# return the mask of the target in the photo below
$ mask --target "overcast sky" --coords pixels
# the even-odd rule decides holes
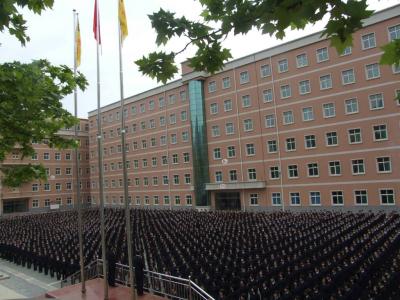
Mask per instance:
[[[73,68],[73,17],[72,10],[76,9],[79,13],[80,26],[82,43],[82,60],[80,70],[85,75],[89,82],[87,90],[78,94],[78,113],[80,117],[87,117],[88,112],[97,108],[96,79],[96,43],[92,33],[94,0],[55,0],[55,4],[52,10],[44,11],[41,16],[35,15],[27,10],[22,11],[24,16],[27,21],[28,31],[31,41],[23,48],[15,38],[5,33],[0,33],[0,63],[16,60],[26,62],[36,59],[44,58],[55,64],[65,64]],[[196,0],[157,0],[141,1],[125,0],[129,34],[124,43],[123,52],[124,86],[125,97],[131,96],[159,85],[156,81],[141,75],[133,62],[146,54],[157,49],[155,43],[155,35],[147,15],[159,10],[159,8],[176,12],[177,16],[185,15],[187,18],[198,19],[202,8]],[[118,31],[117,7],[119,0],[98,0],[100,11],[101,32],[102,40],[102,54],[100,58],[101,96],[101,106],[120,100],[119,87]],[[244,36],[237,36],[228,38],[224,45],[231,49],[234,58],[238,58],[299,37],[321,30],[324,25],[324,21],[316,26],[309,26],[303,31],[289,32],[284,40],[278,40],[254,31]],[[380,10],[400,3],[400,0],[368,0],[371,9]],[[185,40],[176,39],[167,45],[167,50],[180,50],[185,44]],[[63,104],[69,111],[73,111],[73,95],[64,98]],[[181,62],[194,53],[194,49],[190,49],[178,57],[176,61]]]

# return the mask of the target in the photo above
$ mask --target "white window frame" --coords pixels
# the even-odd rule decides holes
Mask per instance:
[[[390,156],[383,156],[379,157],[376,157],[376,170],[378,174],[385,174],[392,173],[392,160]],[[389,170],[380,171],[379,169],[380,161],[379,163],[378,159],[385,159],[388,158],[388,160]],[[383,162],[383,164],[386,164],[386,162]]]
[[[379,189],[379,193],[380,205],[386,205],[390,206],[392,205],[396,205],[396,199],[395,195],[396,197],[395,189],[390,187],[386,188],[381,188]],[[383,203],[382,200],[382,191],[386,191],[388,190],[392,190],[393,192],[393,203]]]
[[[331,205],[334,206],[344,206],[345,199],[344,198],[344,194],[343,190],[334,190],[336,191],[331,191]],[[334,203],[334,200],[335,196],[338,197],[340,196],[342,199],[342,203]],[[336,193],[341,193],[341,194],[335,195],[333,194]]]
[[[291,88],[290,84],[285,84],[280,86],[280,95],[281,99],[286,99],[291,97],[292,95]],[[285,91],[285,95],[284,97],[284,93]]]
[[[245,71],[240,72],[239,77],[240,81],[239,79],[240,84],[245,84],[249,82],[250,82],[250,76],[248,71],[247,70]]]
[[[336,109],[335,104],[334,102],[330,102],[328,103],[323,103],[322,107],[323,113],[323,117],[326,118],[332,118],[336,116]],[[332,110],[333,107],[333,114],[330,114]],[[328,112],[329,112],[329,114],[325,113]],[[330,107],[327,107],[328,106]]]
[[[327,90],[332,88],[333,84],[332,79],[332,75],[330,74],[324,74],[319,77],[319,80],[320,90]],[[326,85],[324,88],[322,84],[323,83],[328,82],[328,81],[325,81],[325,78],[329,78],[329,83],[329,85]],[[324,79],[322,82],[322,78],[324,78]]]
[[[321,206],[321,201],[322,203],[321,199],[322,201],[321,192],[319,191],[310,191],[309,194],[309,205],[312,206]],[[315,197],[316,196],[318,192],[319,203],[312,203],[312,200],[314,195],[311,194],[314,193],[315,193]]]
[[[365,67],[365,76],[366,80],[371,80],[376,79],[381,77],[381,73],[379,64],[377,63],[372,63],[370,64],[366,64]],[[377,69],[376,70],[379,72],[375,75],[376,74],[372,74],[373,76],[374,77],[369,77],[369,71],[370,73],[369,67],[377,67]],[[375,68],[373,71],[373,73],[375,73]]]
[[[359,206],[363,206],[368,205],[368,191],[366,189],[362,189],[360,190],[353,190],[353,195],[354,205]],[[357,203],[357,196],[359,196],[355,193],[358,192],[365,192],[366,203]],[[362,197],[365,195],[358,195]]]
[[[307,79],[299,81],[298,86],[299,84],[299,94],[301,95],[305,95],[311,93],[311,83],[309,79]],[[302,83],[305,83],[305,85],[302,85]],[[306,87],[305,88],[305,89],[302,88]]]
[[[351,171],[352,175],[356,176],[360,175],[364,175],[366,174],[366,170],[365,159],[363,158],[354,158],[354,159],[352,158],[350,162],[351,162]],[[353,162],[355,161],[359,161],[362,160],[363,170],[363,172],[359,172],[355,173],[353,167],[354,166]],[[359,166],[358,162],[357,165]],[[360,168],[358,167],[357,167],[358,169]]]
[[[278,61],[278,73],[283,73],[288,72],[289,68],[289,63],[287,58],[283,58]]]
[[[323,48],[316,49],[316,59],[317,63],[319,63],[324,62],[329,60],[329,51],[328,47],[321,47]],[[320,56],[319,51],[324,51],[322,50],[326,50],[326,59],[325,57],[321,59]]]
[[[372,94],[368,95],[369,105],[369,109],[372,110],[379,110],[384,108],[384,100],[383,93],[374,93],[376,94]],[[376,106],[377,103],[381,103],[382,105],[380,106]],[[375,108],[374,106],[373,104],[375,104]]]
[[[359,113],[359,105],[358,100],[355,96],[354,98],[345,99],[344,103],[345,107],[345,114],[348,115]],[[347,106],[348,101],[352,101],[354,100],[355,102],[357,107],[356,111],[349,111],[348,108],[348,104]],[[354,106],[352,105],[351,105],[352,107]]]
[[[376,47],[376,37],[375,32],[368,32],[370,33],[366,33],[362,35],[361,36],[361,46],[362,50],[366,50],[371,49]],[[368,37],[366,36],[373,36],[373,40],[374,42],[372,46],[370,45],[367,47],[366,46],[364,43],[364,37]],[[368,43],[370,44],[369,39],[368,38]]]
[[[349,68],[351,69],[342,70],[341,73],[341,77],[342,85],[348,85],[356,83],[356,77],[355,73],[354,68]],[[348,78],[347,72],[350,72],[348,71],[352,71],[352,75],[353,79],[352,81],[345,81],[345,78]]]
[[[296,67],[299,68],[307,67],[309,65],[307,53],[302,53],[297,55],[296,56]],[[303,59],[305,56],[305,60]]]

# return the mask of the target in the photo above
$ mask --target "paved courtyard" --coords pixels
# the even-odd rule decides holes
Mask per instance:
[[[0,300],[11,299],[20,299],[36,297],[50,291],[60,288],[60,283],[56,279],[28,268],[16,265],[8,261],[0,259]]]

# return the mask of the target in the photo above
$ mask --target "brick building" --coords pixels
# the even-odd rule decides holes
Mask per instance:
[[[340,54],[317,33],[229,62],[225,66],[223,70],[214,75],[194,71],[183,64],[181,79],[126,99],[125,111],[127,136],[126,146],[130,197],[134,205],[157,207],[211,206],[222,209],[240,209],[326,207],[398,207],[400,190],[400,102],[394,100],[400,89],[400,68],[379,65],[381,47],[393,39],[400,38],[400,5],[376,13],[364,22],[365,27],[354,34],[354,45]],[[102,108],[105,197],[106,204],[123,203],[120,106],[118,102]],[[97,165],[96,120],[97,110],[89,113],[90,154],[92,198],[98,201],[98,170]]]
[[[36,152],[32,157],[22,159],[17,148],[9,155],[3,163],[6,167],[7,165],[26,164],[44,164],[48,177],[48,181],[35,181],[17,188],[10,188],[0,185],[0,214],[27,211],[41,211],[50,209],[51,204],[53,208],[64,208],[73,207],[75,203],[75,193],[76,183],[74,150],[60,150],[48,147],[46,139],[43,141],[33,141],[33,146]],[[88,120],[81,119],[78,134],[80,141],[79,155],[80,153],[81,195],[83,201],[90,201],[89,159],[88,150],[89,146],[88,141]],[[67,137],[74,136],[74,129],[60,131],[60,135]]]

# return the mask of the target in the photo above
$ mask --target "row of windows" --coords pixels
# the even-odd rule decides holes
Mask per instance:
[[[155,110],[156,106],[156,100],[152,99],[147,102],[141,103],[138,106],[134,104],[130,108],[130,112],[133,117],[139,113],[145,113],[146,110],[151,111]],[[106,122],[111,123],[115,121],[120,121],[120,111],[116,111],[115,113],[111,113],[102,116],[102,122],[104,123]],[[168,105],[174,105],[177,101],[177,97],[174,93],[168,96]],[[165,108],[167,103],[163,97],[158,97],[158,106],[160,109]],[[181,102],[187,102],[187,96],[186,91],[180,91],[179,95]],[[124,108],[124,118],[128,118],[128,108]],[[90,122],[92,128],[94,126],[94,122]]]
[[[384,108],[384,97],[383,93],[376,93],[368,95],[369,109],[372,110],[378,110]],[[359,112],[359,102],[357,98],[352,98],[344,100],[344,108],[346,114],[354,114]],[[336,116],[336,106],[334,102],[330,102],[322,104],[322,112],[324,118],[330,118]],[[312,107],[306,107],[302,109],[303,121],[307,121],[314,120],[314,113]],[[293,110],[283,112],[283,124],[290,124],[294,123]],[[242,104],[242,107],[247,107],[251,106],[251,99],[249,95],[244,95],[241,100]],[[268,102],[272,101],[272,90],[268,89],[263,92],[264,98],[264,102]],[[223,102],[224,112],[228,112],[232,110],[232,100],[228,99]],[[213,115],[218,114],[219,111],[219,107],[218,103],[210,103],[210,113]],[[270,114],[268,118],[274,122],[265,123],[265,127],[269,128],[275,126],[275,114]],[[395,96],[400,96],[400,90],[395,90]],[[397,104],[400,105],[400,99],[397,99]],[[392,97],[390,100],[393,101]]]
[[[62,156],[61,153],[57,152],[55,153],[54,154],[54,158],[56,161],[60,161],[62,160]],[[51,156],[49,152],[45,152],[44,154],[43,152],[43,160],[50,160],[51,158]],[[72,158],[72,154],[70,153],[65,153],[65,160],[70,161]],[[31,158],[33,160],[38,160],[39,158],[38,153],[34,153]],[[86,160],[89,160],[89,153],[85,152],[85,156]],[[19,155],[15,157],[13,152],[13,159],[18,159],[19,157]],[[81,160],[81,153],[78,153],[78,159]]]
[[[376,157],[376,169],[377,173],[391,173],[392,171],[391,157]],[[365,163],[364,159],[355,159],[351,160],[351,164],[352,174],[355,175],[365,174],[366,170],[365,167]],[[341,161],[337,160],[333,161],[328,161],[328,171],[330,176],[338,176],[342,175],[342,170]],[[308,177],[319,177],[320,173],[318,163],[306,163]],[[299,178],[299,169],[297,164],[287,165],[287,178]],[[269,179],[279,179],[281,174],[278,166],[271,166],[269,169]]]
[[[184,199],[185,203],[181,203],[182,200],[180,195],[176,195],[171,197],[168,195],[161,196],[157,195],[155,195],[151,197],[147,195],[146,194],[143,198],[143,205],[171,205],[170,197],[174,200],[174,205],[180,205],[182,204],[190,206],[192,205],[192,199],[193,201],[192,195],[188,194],[189,195],[185,195]],[[112,204],[123,204],[124,202],[124,198],[122,195],[118,197],[117,196],[113,196],[109,197],[107,194],[105,197],[105,201],[106,203],[110,203],[109,201],[110,199]],[[139,196],[135,196],[135,205],[142,205],[142,198]],[[132,204],[132,196],[128,197],[129,204]]]
[[[131,126],[131,133],[135,133],[138,131],[138,127],[141,131],[145,131],[147,129],[155,129],[156,127],[156,119],[151,119],[146,122],[146,121],[139,122],[139,127],[137,123],[133,123]],[[107,137],[112,138],[121,136],[121,128],[117,128],[115,129],[110,129],[109,133],[103,132],[103,138]],[[169,115],[169,124],[171,125],[176,124],[177,120],[177,114],[173,113]],[[183,123],[184,122],[188,120],[188,116],[187,111],[181,111],[180,115],[180,119]],[[166,126],[166,117],[164,116],[160,116],[159,119],[159,126],[162,127]],[[125,129],[125,133],[129,133],[129,129],[127,126]]]
[[[388,139],[387,125],[383,124],[378,125],[373,125],[373,141],[383,141]],[[362,132],[361,128],[353,128],[348,130],[348,144],[359,144],[363,142],[362,136]],[[325,132],[325,146],[337,146],[339,143],[339,139],[337,131]],[[313,149],[317,147],[317,140],[316,135],[310,134],[312,135],[304,135],[304,149]],[[297,145],[296,138],[290,137],[285,139],[285,151],[289,152],[297,150]],[[278,152],[278,145],[277,140],[268,140],[266,144],[268,153],[274,153]],[[254,156],[256,153],[256,147],[254,143],[245,143],[246,156]],[[236,150],[235,146],[228,146],[226,152],[227,154],[227,158],[236,158]],[[218,147],[213,149],[213,159],[222,159],[221,148]]]
[[[150,159],[145,158],[140,160],[134,160],[133,161],[133,167],[134,169],[138,169],[140,165],[140,161],[141,161],[141,166],[142,168],[146,168],[150,166],[153,167],[157,167],[158,164],[164,166],[168,165],[169,161],[173,164],[179,164],[179,158],[178,154],[174,153],[173,155],[172,153],[170,160],[169,160],[168,156],[165,155],[161,156],[161,157],[160,161],[158,157],[153,157]],[[122,170],[123,169],[123,165],[122,161],[118,161],[120,162],[112,162],[108,165],[106,162],[103,166],[103,171],[108,171],[109,169],[112,171],[118,170]],[[186,153],[182,153],[182,159],[183,163],[189,163],[190,161],[190,156],[188,152],[184,152]],[[126,164],[127,169],[131,169],[131,161],[127,159]]]
[[[133,163],[129,160],[126,161],[126,166],[128,170],[133,166],[134,169],[139,169],[140,164],[142,168],[146,168],[150,166],[155,168],[159,164],[163,166],[167,166],[170,162],[173,164],[179,164],[180,160],[177,153],[172,154],[170,159],[165,155],[161,156],[161,160],[157,157],[153,157],[150,159],[145,158],[140,160],[133,160]],[[119,162],[112,162],[109,164],[105,163],[103,166],[103,170],[106,171],[111,170],[109,171],[122,170],[123,168],[123,164],[120,160]],[[190,155],[187,151],[182,154],[182,163],[190,163]],[[91,167],[91,173],[94,174],[95,167],[93,164]]]
[[[376,157],[376,167],[377,173],[392,173],[391,157]],[[366,173],[365,160],[363,159],[351,159],[351,169],[353,175],[362,175]],[[330,176],[338,176],[342,175],[342,169],[341,162],[337,160],[328,162],[328,171]],[[315,162],[311,162],[306,164],[307,170],[307,177],[319,177],[320,173],[319,164]],[[297,164],[287,165],[287,178],[299,178],[299,168]],[[271,166],[269,169],[269,179],[279,179],[281,175],[280,171],[279,166]],[[257,180],[257,174],[256,169],[250,167],[247,171],[247,180],[252,181]],[[238,179],[237,170],[228,170],[228,182],[236,182]],[[222,171],[216,171],[214,175],[215,183],[224,182],[223,173]]]
[[[32,202],[32,208],[38,208],[40,207],[40,203],[39,199],[33,199]],[[73,204],[72,197],[66,197],[65,202],[66,205],[70,206]],[[54,203],[59,205],[63,205],[63,199],[60,197],[56,197]],[[46,207],[50,207],[51,201],[50,199],[44,199],[43,202],[43,206]]]
[[[395,194],[393,189],[379,189],[379,193],[380,201],[381,205],[395,205]],[[353,200],[355,205],[368,205],[368,195],[367,190],[353,190]],[[331,191],[331,205],[344,205],[345,200],[344,196],[344,192],[339,190],[340,191]],[[312,191],[308,193],[308,201],[309,205],[317,206],[321,205],[321,191]],[[290,205],[294,206],[298,206],[302,205],[301,197],[300,192],[289,192],[289,201]],[[273,206],[278,206],[282,205],[282,200],[280,192],[271,193],[270,199]],[[259,205],[259,194],[254,193],[249,195],[249,204],[253,206]]]
[[[361,44],[363,50],[371,49],[376,47],[376,42],[375,33],[369,33],[361,36]],[[329,50],[326,46],[322,48],[316,49],[316,60],[318,64],[329,60]],[[296,56],[296,67],[301,68],[309,66],[309,60],[306,53],[302,53]],[[388,27],[389,41],[400,38],[400,25]],[[285,58],[277,61],[277,68],[279,73],[284,73],[289,71],[289,60]],[[260,65],[260,77],[265,78],[271,76],[272,70],[271,66],[269,64]],[[239,80],[240,84],[244,84],[250,82],[250,76],[248,71],[242,71],[239,76]],[[210,81],[208,84],[208,92],[213,94],[217,89],[217,85],[216,81]],[[230,77],[224,77],[222,80],[222,88],[226,89],[231,87],[231,81]],[[341,55],[342,56],[352,55],[352,47],[346,47]],[[351,82],[351,74],[344,73],[344,82],[348,81]],[[375,67],[369,67],[372,78],[377,75],[375,73]],[[369,72],[367,69],[367,75]]]
[[[150,186],[150,184],[154,186],[158,186],[159,184],[166,185],[170,185],[170,177],[167,175],[163,175],[159,177],[157,176],[150,177],[144,176],[143,178],[135,177],[134,179],[128,178],[128,183],[127,181],[128,186],[132,186],[132,180],[134,186],[140,186],[142,181],[142,186]],[[191,174],[183,174],[183,182],[181,182],[181,178],[179,174],[174,174],[171,179],[173,185],[180,185],[181,183],[186,184],[192,184]],[[119,188],[123,187],[123,179],[117,179],[119,180],[111,179],[113,180],[104,179],[104,188]],[[97,182],[92,180],[92,188],[97,188]]]
[[[44,183],[43,186],[43,191],[44,191],[48,192],[52,190],[52,184],[50,183]],[[61,183],[55,183],[54,185],[55,189],[57,192],[61,192],[63,187],[63,184]],[[37,183],[33,183],[32,186],[32,192],[39,192],[39,187],[41,186]],[[66,182],[65,184],[65,188],[67,191],[71,191],[73,188],[73,186],[71,182]],[[86,188],[90,188],[90,183],[88,180],[86,183]],[[80,189],[82,189],[83,188],[82,183],[81,181],[80,183]]]

